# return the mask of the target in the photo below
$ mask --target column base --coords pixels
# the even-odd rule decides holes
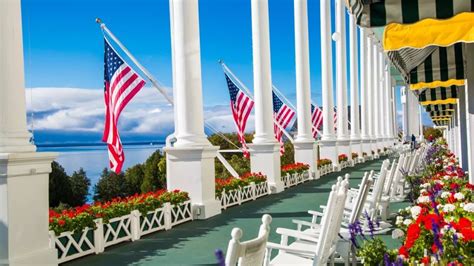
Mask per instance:
[[[338,144],[337,140],[321,140],[319,143],[320,149],[320,153],[319,158],[322,159],[328,159],[332,161],[333,166],[339,170],[338,155]]]
[[[188,192],[193,206],[193,215],[195,219],[206,219],[221,213],[221,209],[220,202],[215,197],[215,159],[219,147],[215,146],[204,146],[202,147],[167,147],[163,149],[166,153],[167,165],[167,186],[168,190],[173,190],[177,189]]]
[[[51,266],[58,265],[58,258],[57,249],[47,248],[46,249],[37,251],[35,252],[29,253],[25,255],[13,258],[6,260],[0,259],[0,265],[17,266],[35,266],[39,265],[46,266]]]
[[[51,163],[56,157],[57,153],[0,153],[0,265],[57,265],[57,250],[49,247],[49,232],[48,215],[49,203],[48,196],[49,174],[51,170]]]
[[[349,161],[352,161],[351,154],[351,147],[350,143],[351,143],[350,139],[347,139],[343,140],[339,140],[337,141],[338,147],[338,155],[344,154],[347,155]]]
[[[351,153],[356,153],[358,154],[358,158],[363,159],[362,152],[362,140],[360,139],[351,139],[350,144],[351,149]],[[352,154],[351,157],[349,158],[352,158]]]
[[[263,143],[261,144],[249,144],[250,153],[251,159],[251,172],[260,172],[266,175],[269,186],[270,193],[279,193],[284,191],[284,184],[281,179],[281,166],[279,150],[281,145],[278,143]]]
[[[363,155],[365,153],[366,155],[362,157],[369,158],[373,158],[372,155],[372,143],[370,139],[362,139],[361,142],[362,151]]]
[[[294,150],[295,162],[299,162],[304,163],[309,165],[312,174],[310,178],[313,179],[319,179],[319,172],[317,169],[317,162],[318,158],[317,153],[317,147],[318,147],[317,143],[313,141],[305,142],[294,141]]]

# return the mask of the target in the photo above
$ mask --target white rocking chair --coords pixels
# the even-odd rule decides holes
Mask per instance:
[[[262,216],[262,224],[260,227],[258,236],[254,239],[243,242],[239,242],[243,234],[242,230],[239,228],[234,228],[231,234],[232,238],[229,242],[225,262],[225,266],[235,266],[233,265],[246,266],[263,265],[265,260],[266,248],[267,243],[270,230],[270,224],[272,219],[270,215],[266,214]]]

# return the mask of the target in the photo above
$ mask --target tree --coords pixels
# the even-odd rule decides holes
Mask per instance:
[[[152,191],[166,187],[166,158],[158,149],[147,159],[144,165],[144,177],[143,182],[141,186],[141,192],[147,192]]]
[[[68,176],[64,169],[60,164],[53,160],[52,165],[52,171],[49,176],[49,207],[57,207],[61,203],[66,204],[70,204],[68,199],[70,196],[72,191],[71,188],[71,184]]]
[[[141,193],[141,187],[144,180],[144,168],[143,164],[138,164],[136,165],[131,167],[126,170],[125,175],[125,179],[127,184],[128,192],[128,193],[132,195],[136,193]]]
[[[293,144],[289,141],[286,141],[284,144],[285,151],[283,155],[281,157],[281,165],[285,165],[294,163],[294,148]]]
[[[78,171],[74,171],[70,179],[71,194],[67,201],[70,206],[78,206],[83,205],[87,202],[87,198],[89,194],[89,186],[92,184],[82,167]]]
[[[127,190],[127,184],[123,172],[119,174],[113,173],[115,172],[110,171],[105,167],[98,182],[94,187],[94,200],[102,202],[110,200],[116,197],[124,197],[128,195]]]

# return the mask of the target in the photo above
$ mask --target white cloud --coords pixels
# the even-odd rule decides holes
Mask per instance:
[[[26,90],[27,110],[34,113],[34,126],[36,130],[50,130],[96,132],[103,132],[105,107],[104,109],[103,91],[99,89],[67,88],[33,88]],[[142,134],[153,133],[154,135],[171,133],[174,129],[173,108],[157,91],[152,88],[146,87],[138,93],[121,114],[119,125],[121,133],[133,133]],[[228,104],[206,107],[204,116],[208,124],[222,132],[231,132],[236,130]],[[253,131],[254,125],[253,114],[249,119],[247,131]],[[170,96],[172,89],[167,89]]]

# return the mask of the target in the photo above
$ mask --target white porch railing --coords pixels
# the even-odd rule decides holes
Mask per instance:
[[[324,165],[318,168],[318,169],[320,172],[320,176],[321,176],[334,172],[334,166],[331,164],[326,164],[328,165]]]
[[[263,196],[268,195],[269,191],[267,182],[263,182],[258,184],[252,182],[250,185],[242,187],[241,188],[227,191],[224,189],[221,194],[221,196],[217,198],[221,203],[221,208],[226,209],[229,207],[236,205],[240,205],[245,202],[256,199]]]
[[[97,254],[104,252],[104,248],[126,241],[134,241],[139,239],[143,236],[161,230],[168,230],[177,225],[193,219],[191,209],[191,201],[187,201],[179,205],[174,206],[169,203],[165,203],[161,208],[148,212],[145,216],[136,210],[127,215],[111,219],[108,223],[103,223],[102,219],[95,220],[96,229],[87,228],[80,232],[63,232],[57,237],[53,231],[50,231],[50,247],[58,249],[58,263],[65,262],[94,253]]]
[[[339,163],[340,167],[340,169],[345,169],[343,168],[351,167],[352,165],[352,161],[346,160],[348,161],[343,161]]]
[[[282,180],[285,188],[288,188],[299,184],[305,182],[310,179],[310,171],[308,170],[304,172],[299,174],[298,173],[290,174],[288,173],[284,176],[282,176]]]

